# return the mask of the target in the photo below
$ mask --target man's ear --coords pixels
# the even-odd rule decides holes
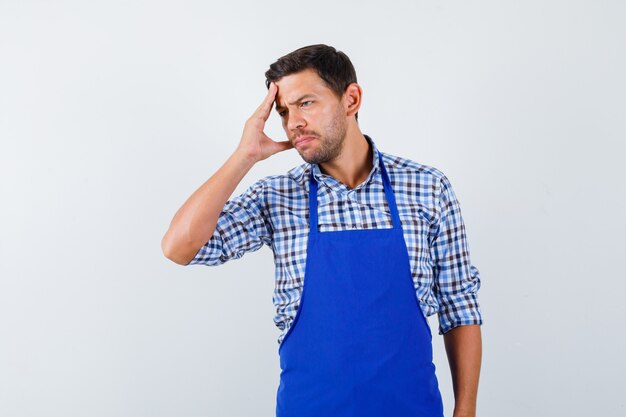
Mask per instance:
[[[346,111],[346,116],[351,116],[357,113],[361,105],[362,91],[361,87],[356,83],[351,83],[344,92],[343,99],[344,104]]]

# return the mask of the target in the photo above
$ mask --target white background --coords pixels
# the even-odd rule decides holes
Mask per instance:
[[[364,95],[358,123],[383,151],[437,167],[449,177],[461,204],[472,260],[482,274],[483,354],[477,416],[625,416],[624,257],[626,94],[624,50],[626,7],[621,1],[325,1],[303,2],[119,1],[36,1],[0,0],[0,416],[88,416],[273,416],[279,369],[272,299],[274,268],[271,250],[266,247],[219,267],[179,266],[164,257],[159,245],[173,215],[188,196],[219,168],[238,144],[245,121],[265,97],[264,72],[279,57],[301,46],[324,42],[344,52],[353,60]],[[283,173],[303,161],[294,149],[258,163],[236,189],[237,194],[262,176]],[[442,337],[436,333],[436,316],[431,316],[437,371],[448,417],[455,403]],[[286,139],[276,114],[272,112],[266,132],[277,141]]]

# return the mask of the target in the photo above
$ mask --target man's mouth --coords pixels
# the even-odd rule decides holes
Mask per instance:
[[[297,138],[295,142],[295,146],[306,143],[314,139],[314,137],[312,136],[304,136]]]

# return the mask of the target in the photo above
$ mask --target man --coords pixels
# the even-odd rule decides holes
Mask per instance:
[[[435,168],[379,151],[373,139],[360,131],[357,118],[363,94],[348,56],[327,45],[311,45],[279,58],[266,73],[267,97],[247,121],[238,147],[218,171],[188,198],[176,214],[161,244],[166,257],[182,265],[198,264],[217,265],[259,249],[264,243],[273,249],[276,268],[276,286],[273,300],[277,310],[276,324],[283,332],[278,339],[281,371],[276,410],[277,417],[414,416],[443,417],[443,406],[432,359],[432,336],[426,317],[437,312],[451,371],[455,398],[454,417],[474,416],[482,351],[480,326],[483,322],[476,294],[481,284],[478,270],[471,264],[459,205],[447,176]],[[305,163],[290,170],[286,175],[271,175],[256,182],[241,195],[227,200],[252,165],[274,154],[294,147]],[[288,140],[274,141],[262,132],[274,102]]]

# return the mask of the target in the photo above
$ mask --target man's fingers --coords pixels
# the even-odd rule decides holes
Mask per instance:
[[[257,109],[255,113],[256,116],[263,118],[263,120],[267,120],[271,111],[273,102],[274,103],[277,90],[277,85],[273,82],[271,82],[269,87],[268,92],[263,102]]]
[[[274,82],[271,82],[268,91],[267,95],[262,105],[263,113],[265,119],[267,119],[267,116],[268,118],[272,108],[272,104],[274,103],[276,94],[278,88]]]

